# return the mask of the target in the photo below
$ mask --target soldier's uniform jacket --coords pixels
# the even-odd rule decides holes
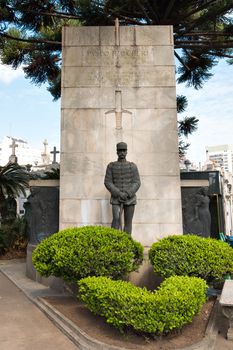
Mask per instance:
[[[139,174],[137,167],[134,163],[126,161],[120,162],[121,161],[116,161],[108,164],[105,177],[104,184],[111,194],[110,204],[119,204],[123,203],[125,205],[136,205],[136,193],[139,188],[141,184]],[[122,201],[119,197],[121,192],[125,192],[128,196],[126,200]]]

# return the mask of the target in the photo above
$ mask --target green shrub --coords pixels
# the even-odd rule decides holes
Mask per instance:
[[[6,231],[1,226],[0,228],[0,255],[2,255],[9,249],[10,243],[10,238]]]
[[[154,293],[142,288],[137,287],[128,282],[122,281],[113,281],[106,277],[89,277],[82,279],[78,282],[79,288],[79,295],[91,312],[105,317],[106,322],[122,330],[128,327],[140,332],[154,334],[165,334],[174,329],[179,329],[184,325],[192,321],[194,315],[198,313],[206,300],[206,294],[207,286],[205,281],[199,278],[183,276],[173,276],[164,281]]]
[[[226,243],[210,238],[203,238],[192,235],[177,235],[161,239],[159,242],[153,244],[149,252],[149,257],[155,271],[165,278],[174,275],[183,275],[200,277],[209,282],[214,281],[222,280],[226,274],[233,274],[233,249]]]
[[[33,252],[32,260],[36,269],[41,275],[46,276],[54,275],[60,277],[69,282],[74,282],[86,276],[107,276],[116,279],[122,278],[130,272],[136,270],[142,262],[143,256],[143,248],[141,244],[133,240],[127,233],[106,227],[98,226],[86,226],[77,228],[69,228],[54,234],[41,242]]]
[[[4,255],[7,252],[12,249],[16,251],[22,251],[26,250],[27,243],[28,241],[26,231],[26,222],[24,218],[22,217],[17,217],[10,220],[6,220],[1,224],[0,229],[0,255]]]

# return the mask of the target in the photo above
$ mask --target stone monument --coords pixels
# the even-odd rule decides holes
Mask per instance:
[[[197,189],[188,195],[183,196],[182,206],[183,212],[183,232],[187,234],[195,234],[206,238],[211,236],[211,217],[209,205],[210,201],[208,194],[208,187],[202,187]]]
[[[46,139],[45,139],[43,143],[44,147],[44,149],[42,153],[41,154],[42,164],[45,165],[49,165],[50,161],[50,156],[47,149],[48,143]]]
[[[16,155],[15,151],[18,146],[16,143],[16,140],[12,138],[12,144],[8,147],[12,148],[12,153],[9,158],[9,163],[17,163],[18,161],[18,159]]]
[[[32,254],[38,243],[59,230],[59,180],[45,180],[40,179],[36,180],[31,180],[29,184],[30,188],[30,194],[24,205],[25,209],[25,217],[27,224],[27,233],[29,238],[29,242],[27,246],[26,271],[27,277],[56,289],[62,289],[63,282],[52,276],[48,278],[42,277],[35,269],[32,263]]]
[[[53,155],[53,159],[52,164],[57,164],[56,155],[60,153],[61,152],[57,151],[55,146],[54,145],[53,149],[54,150],[49,153]]]
[[[104,185],[104,177],[107,164],[116,158],[115,149],[118,142],[126,142],[128,146],[128,158],[138,166],[141,180],[141,186],[137,193],[137,202],[133,222],[133,237],[147,247],[157,240],[165,236],[182,233],[181,199],[178,154],[175,77],[173,37],[172,26],[119,26],[116,21],[116,26],[96,27],[80,27],[64,26],[63,33],[62,101],[60,202],[60,229],[73,226],[92,225],[111,225],[111,207],[109,203],[109,194]]]

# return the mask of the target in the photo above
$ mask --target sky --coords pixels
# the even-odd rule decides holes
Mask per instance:
[[[44,139],[48,139],[48,147],[51,151],[55,145],[60,150],[60,101],[54,102],[45,85],[38,87],[25,78],[22,69],[14,70],[8,67],[0,64],[0,143],[4,136],[10,136],[26,140],[31,147],[43,149],[43,143]],[[209,81],[205,83],[203,88],[199,90],[188,88],[183,84],[177,84],[177,94],[184,94],[188,99],[188,107],[185,113],[179,115],[179,118],[183,116],[195,116],[199,119],[198,130],[186,140],[191,144],[187,156],[190,161],[197,164],[205,162],[205,146],[219,145],[224,144],[233,144],[233,67],[222,61],[211,71],[215,74]]]
[[[43,142],[46,138],[48,142],[48,147],[51,151],[55,145],[60,150],[60,100],[57,102],[53,102],[53,98],[47,90],[45,84],[39,87],[34,85],[27,79],[25,79],[22,69],[13,70],[8,66],[4,66],[0,64],[0,144],[4,136],[10,136],[27,141],[30,146],[44,150]]]
[[[202,89],[196,90],[192,88],[188,88],[183,84],[177,84],[177,94],[184,95],[188,98],[188,107],[184,113],[179,115],[178,118],[185,116],[194,116],[199,119],[198,130],[188,137],[187,141],[190,145],[186,158],[198,165],[199,162],[204,163],[206,159],[205,148],[207,146],[229,144],[233,144],[233,65],[229,65],[225,61],[221,60],[218,65],[211,72],[215,74],[204,85]]]

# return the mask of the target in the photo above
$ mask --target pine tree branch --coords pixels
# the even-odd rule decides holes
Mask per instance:
[[[199,6],[193,10],[189,12],[185,15],[182,18],[184,19],[189,17],[206,8],[213,3],[217,2],[215,1],[217,0],[209,0],[211,1],[207,1],[201,6]]]
[[[147,0],[147,4],[148,8],[152,15],[151,17],[153,18],[154,17],[155,22],[158,23],[158,17],[155,11],[154,10],[154,9],[151,4],[150,1]]]
[[[204,46],[207,42],[209,45],[222,44],[220,45],[225,44],[231,44],[233,48],[233,40],[227,40],[219,42],[218,40],[213,40],[211,41],[207,39],[201,39],[199,40],[176,40],[176,43],[187,44],[202,44],[200,45],[204,44]]]
[[[109,10],[111,13],[111,15],[122,19],[123,20],[128,21],[126,22],[131,23],[137,25],[142,25],[144,24],[140,21],[133,18],[128,17],[117,13],[118,14],[113,14],[115,13],[111,10]]]
[[[148,15],[146,11],[144,6],[140,3],[140,0],[136,0],[138,5],[143,13],[144,13],[144,15],[147,20],[147,24],[151,24],[151,20]]]
[[[163,17],[163,21],[164,19],[165,21],[170,14],[175,2],[175,0],[170,0],[168,5],[167,5],[165,13]]]
[[[192,36],[224,36],[228,37],[226,36],[232,36],[233,38],[233,33],[221,32],[213,31],[215,32],[193,32],[182,34],[176,34],[175,37],[179,37]]]
[[[217,43],[209,42],[210,41],[203,42],[191,43],[184,41],[176,41],[174,47],[175,45],[175,49],[186,49],[184,48],[191,49],[225,49],[229,48],[232,49],[233,47],[233,42],[223,43],[215,42]]]
[[[0,33],[0,37],[21,42],[30,43],[41,44],[52,45],[61,47],[61,42],[56,41],[52,41],[44,39],[39,39],[21,38],[15,37],[5,33]]]
[[[56,11],[52,12],[38,11],[32,11],[28,10],[30,11],[25,11],[25,13],[34,14],[38,16],[39,15],[47,16],[49,17],[53,17],[69,19],[78,19],[76,20],[84,19],[81,16],[68,14],[62,12]]]
[[[197,57],[190,53],[191,52],[186,49],[183,49],[187,56],[188,56],[193,59],[198,60],[198,57]]]
[[[194,20],[189,23],[191,24],[187,27],[187,31],[189,31],[193,29],[195,26],[199,27],[197,26],[201,25],[207,21],[212,21],[210,20],[216,21],[216,18],[221,16],[225,14],[226,12],[231,10],[232,12],[232,3],[231,5],[223,6],[223,8],[221,12],[219,11],[217,15],[215,12],[213,12],[209,11],[208,14],[205,14],[200,17],[198,18],[200,19],[194,19]]]
[[[175,56],[182,65],[189,71],[191,71],[191,70],[182,59],[177,53],[175,50],[174,53]]]
[[[222,53],[218,53],[214,52],[215,53],[209,52],[207,53],[210,55],[216,57],[216,56],[219,57],[228,58],[233,59],[233,55],[226,54]]]
[[[153,12],[156,23],[157,25],[160,21],[159,17],[156,11],[156,6],[158,6],[157,0],[152,0],[152,4],[151,2],[150,6]]]
[[[231,45],[228,47],[232,47],[233,49],[233,40],[226,40],[222,41],[216,40],[208,40],[206,37],[205,39],[195,40],[175,40],[175,43],[178,44],[186,45],[191,44],[195,44],[204,45],[208,44],[209,46],[214,45],[212,46],[219,45]]]

